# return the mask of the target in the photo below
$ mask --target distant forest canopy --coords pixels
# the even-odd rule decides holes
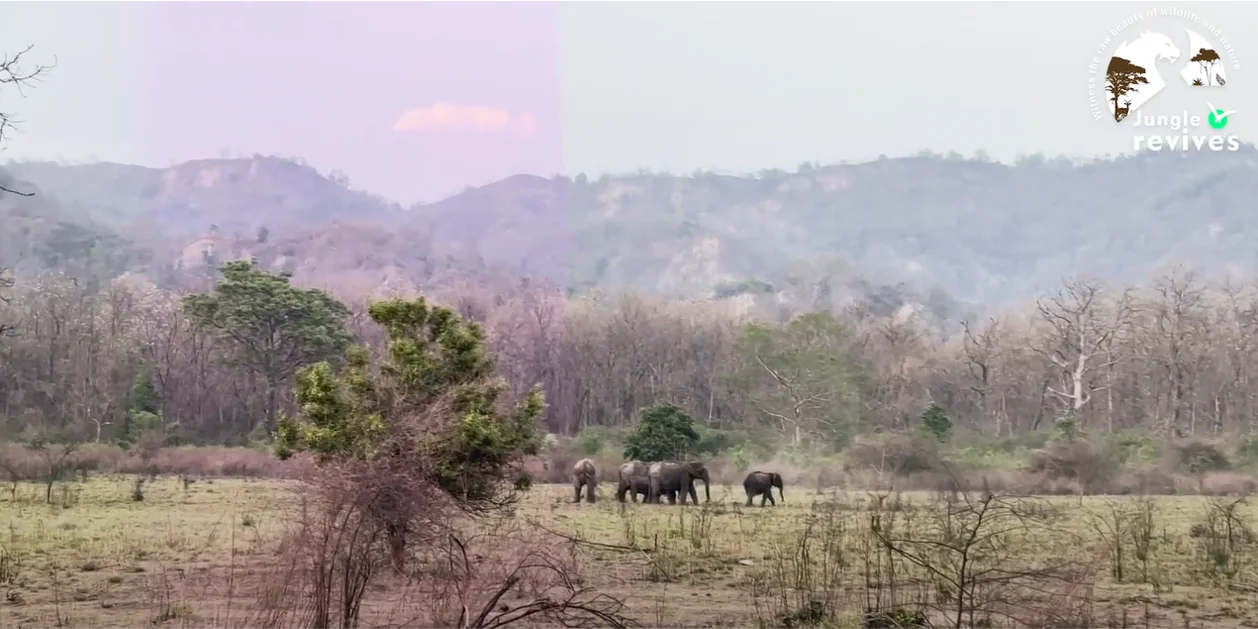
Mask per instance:
[[[292,408],[293,361],[261,373],[183,309],[181,296],[212,293],[229,261],[249,258],[267,277],[289,277],[293,286],[320,289],[346,306],[349,336],[378,343],[381,334],[363,316],[371,297],[422,293],[484,324],[500,371],[516,396],[541,381],[549,403],[543,421],[555,434],[629,424],[639,409],[660,401],[676,402],[706,426],[840,446],[855,432],[910,427],[933,400],[963,429],[1001,436],[1038,430],[1067,414],[1089,429],[1217,434],[1251,429],[1255,401],[1249,391],[1255,302],[1251,290],[1255,152],[1231,154],[1145,155],[1084,163],[1028,157],[1015,165],[931,155],[745,176],[640,174],[568,179],[520,175],[409,210],[353,187],[343,174],[322,175],[297,160],[264,157],[200,160],[158,169],[112,164],[12,163],[0,172],[0,184],[28,187],[34,196],[0,195],[0,266],[8,269],[0,315],[0,399],[8,433],[49,425],[86,427],[106,440],[124,424],[137,377],[151,377],[164,419],[181,440],[241,443],[266,432],[263,420]]]
[[[723,302],[671,300],[629,293],[570,297],[538,283],[493,286],[468,282],[430,292],[428,298],[485,327],[495,373],[506,379],[508,398],[518,400],[539,382],[548,402],[540,420],[549,432],[570,436],[590,427],[627,428],[640,410],[660,402],[673,402],[723,439],[839,452],[859,433],[917,431],[922,415],[934,404],[958,432],[1002,439],[1049,429],[1065,417],[1087,433],[1210,437],[1253,433],[1258,402],[1252,380],[1258,373],[1258,286],[1206,282],[1189,270],[1175,269],[1138,288],[1076,279],[1027,307],[962,322],[959,333],[942,333],[908,307],[883,315],[858,302],[838,313],[814,310],[778,320],[742,314]],[[52,430],[72,432],[89,441],[125,440],[136,421],[137,399],[145,400],[146,425],[172,442],[245,444],[266,441],[280,414],[293,413],[293,378],[303,366],[326,358],[340,365],[346,342],[365,343],[376,356],[383,352],[383,331],[365,317],[366,299],[342,303],[321,290],[297,288],[285,277],[239,262],[225,265],[203,293],[177,295],[136,278],[119,278],[96,288],[59,274],[6,283],[0,316],[0,431],[10,438]]]

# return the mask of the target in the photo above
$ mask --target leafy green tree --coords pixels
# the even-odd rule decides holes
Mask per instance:
[[[485,334],[478,324],[464,320],[448,308],[431,306],[421,297],[413,301],[395,299],[373,302],[367,314],[387,331],[388,353],[375,370],[367,350],[352,347],[345,367],[337,374],[326,361],[303,368],[297,376],[296,393],[301,415],[281,419],[274,450],[281,459],[301,451],[313,453],[319,461],[368,461],[422,454],[432,462],[432,481],[446,493],[468,504],[494,502],[513,473],[518,487],[528,484],[520,481],[522,457],[538,453],[541,443],[538,420],[545,406],[540,388],[534,388],[519,405],[503,411],[498,401],[506,388],[505,382],[492,376],[495,361],[485,348]]]
[[[693,419],[679,407],[670,403],[658,403],[651,406],[641,409],[633,431],[626,441],[624,456],[629,459],[647,461],[681,460],[694,451],[700,437],[694,426]]]
[[[816,435],[835,445],[847,444],[858,423],[861,400],[859,389],[859,371],[848,356],[849,334],[842,324],[829,312],[815,312],[798,316],[782,327],[752,324],[744,328],[735,348],[740,366],[726,378],[741,393],[746,401],[798,445],[803,442],[805,435]]]
[[[160,407],[160,400],[157,394],[152,372],[146,365],[136,374],[130,394],[130,406],[125,414],[121,434],[118,439],[118,444],[125,449],[137,443],[144,434],[155,432],[169,432],[169,427],[165,426]]]
[[[950,435],[953,425],[942,408],[932,401],[920,416],[919,427],[920,432],[939,442],[945,442]]]
[[[264,418],[268,431],[273,431],[276,425],[279,402],[278,389],[289,381],[300,366],[340,357],[352,339],[344,326],[349,309],[321,290],[296,288],[289,283],[289,273],[274,274],[255,268],[252,261],[231,261],[220,267],[221,278],[210,293],[186,296],[182,304],[185,312],[195,324],[218,335],[231,350],[231,362],[259,378],[265,385],[265,400]]]
[[[1082,437],[1084,433],[1074,416],[1070,414],[1064,414],[1054,420],[1055,439],[1068,443],[1072,443]]]

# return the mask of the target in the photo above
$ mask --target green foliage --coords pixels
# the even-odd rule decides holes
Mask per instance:
[[[498,400],[507,387],[503,381],[491,378],[495,363],[484,347],[484,332],[476,323],[463,320],[447,307],[430,307],[422,296],[414,301],[391,299],[372,303],[367,314],[388,333],[388,356],[373,370],[367,350],[353,347],[339,375],[325,361],[302,369],[297,377],[298,417],[281,419],[274,450],[282,459],[302,450],[314,454],[319,461],[372,459],[423,452],[434,463],[433,482],[449,494],[469,502],[493,500],[506,479],[518,486],[528,485],[517,469],[522,456],[537,454],[542,441],[536,422],[546,406],[540,389],[533,389],[520,404],[506,412],[498,411]]]
[[[618,434],[604,426],[587,426],[579,431],[576,437],[578,451],[587,456],[597,455],[605,449],[623,440],[623,434]]]
[[[695,427],[696,434],[700,437],[694,445],[694,452],[706,455],[717,455],[730,449],[750,438],[748,435],[706,426],[700,425]]]
[[[139,441],[147,433],[163,433],[163,442],[173,431],[175,426],[167,426],[163,419],[151,368],[144,366],[139,371],[134,379],[130,395],[130,405],[124,417],[121,433],[117,439],[118,445],[124,449],[128,449]]]
[[[693,419],[679,407],[670,403],[658,403],[651,406],[641,409],[633,431],[627,439],[624,455],[626,459],[647,461],[682,460],[690,453],[695,452],[700,437],[694,426]]]
[[[952,423],[942,408],[932,401],[920,416],[919,423],[919,431],[928,437],[942,443],[948,440],[952,430]]]
[[[741,443],[732,450],[731,460],[739,474],[743,474],[748,471],[752,464],[752,454],[750,450]]]
[[[1243,439],[1237,449],[1237,457],[1245,466],[1258,466],[1258,435],[1251,435]]]
[[[1213,444],[1193,441],[1178,446],[1180,462],[1183,468],[1194,474],[1203,474],[1208,472],[1226,470],[1231,468],[1231,463],[1222,451]]]
[[[21,440],[26,449],[34,451],[43,451],[57,446],[65,452],[73,451],[82,442],[77,436],[64,429],[49,429],[38,431],[27,431]]]
[[[293,375],[300,366],[339,357],[352,340],[345,327],[348,308],[321,290],[296,288],[290,284],[288,274],[274,274],[255,268],[252,262],[240,260],[226,263],[220,268],[221,280],[216,283],[212,293],[186,296],[182,303],[185,312],[195,324],[216,334],[232,349],[231,360],[233,364],[247,369],[260,376],[267,386],[267,403],[264,415],[269,423],[275,421],[278,408],[277,387]]]
[[[782,327],[752,324],[744,328],[735,348],[741,366],[727,377],[728,383],[746,396],[751,404],[762,411],[766,420],[776,424],[796,443],[801,442],[805,435],[814,435],[838,451],[845,447],[859,426],[861,405],[858,369],[848,355],[849,332],[830,312],[813,312],[796,317]]]
[[[1116,463],[1123,465],[1154,460],[1160,455],[1158,444],[1150,434],[1132,431],[1122,431],[1109,436],[1107,445]]]
[[[1066,414],[1057,418],[1054,422],[1054,439],[1069,443],[1081,438],[1084,434],[1076,419],[1071,414]]]

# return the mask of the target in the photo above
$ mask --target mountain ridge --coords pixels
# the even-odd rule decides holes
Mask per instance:
[[[33,214],[71,216],[133,243],[153,276],[198,266],[197,246],[215,248],[199,267],[228,256],[249,255],[311,282],[343,281],[414,288],[463,276],[490,274],[535,277],[566,287],[569,292],[628,289],[676,297],[719,299],[746,294],[761,302],[835,308],[882,293],[889,307],[905,299],[947,301],[948,317],[965,302],[993,305],[1022,300],[1055,286],[1064,276],[1087,274],[1120,281],[1139,280],[1168,263],[1187,262],[1214,273],[1248,275],[1255,257],[1249,244],[1258,232],[1258,219],[1250,209],[1258,187],[1258,160],[1249,146],[1234,154],[1146,154],[1082,163],[1031,156],[1013,165],[932,154],[737,176],[700,172],[685,176],[649,173],[568,178],[518,174],[435,202],[407,207],[350,186],[341,175],[323,175],[299,160],[265,157],[194,160],[163,169],[105,163],[65,166],[44,162],[12,162],[3,168],[15,180],[29,182],[49,198]],[[32,203],[9,199],[2,207]],[[0,264],[14,264],[0,251]]]

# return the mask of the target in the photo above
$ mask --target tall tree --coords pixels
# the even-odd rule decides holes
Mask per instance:
[[[362,348],[351,349],[346,367],[339,374],[325,361],[303,368],[297,378],[297,396],[302,415],[281,422],[276,441],[276,454],[284,459],[296,452],[309,451],[323,461],[366,461],[423,454],[430,459],[433,484],[470,507],[495,503],[503,483],[513,473],[519,474],[523,455],[536,453],[541,443],[537,424],[545,402],[539,387],[532,389],[516,407],[504,411],[498,401],[508,386],[493,374],[495,361],[485,348],[485,334],[478,324],[466,321],[446,307],[431,307],[422,296],[412,301],[395,299],[374,302],[369,309],[370,318],[387,330],[389,352],[377,371],[371,368],[368,352]]]
[[[0,305],[4,305],[9,303],[10,299],[6,294],[7,290],[15,287],[15,281],[6,268],[0,267]],[[16,323],[3,320],[3,312],[0,312],[0,338],[13,334],[16,330],[18,326]]]
[[[1101,284],[1087,280],[1070,281],[1056,295],[1037,301],[1037,311],[1049,330],[1035,349],[1055,367],[1059,377],[1060,386],[1048,386],[1047,390],[1063,403],[1061,410],[1082,422],[1081,412],[1092,398],[1092,394],[1106,385],[1096,383],[1095,373],[1116,361],[1117,357],[1105,351],[1108,342],[1130,322],[1133,313],[1130,294],[1124,293],[1109,301]]]
[[[626,441],[626,447],[623,454],[628,459],[647,461],[684,460],[688,454],[693,452],[700,438],[693,425],[693,419],[682,408],[670,403],[658,403],[640,410],[638,421],[633,432]]]
[[[265,385],[264,421],[269,432],[276,427],[279,388],[289,381],[300,366],[341,357],[351,340],[345,326],[349,312],[345,306],[321,290],[296,288],[289,283],[289,273],[274,274],[255,268],[252,262],[240,260],[226,263],[220,268],[221,278],[211,293],[187,296],[183,300],[183,309],[197,326],[214,332],[228,347],[230,361],[260,378]]]
[[[744,391],[748,402],[760,412],[775,421],[794,444],[800,444],[807,434],[819,434],[832,443],[841,443],[852,431],[859,415],[860,398],[856,368],[847,357],[848,331],[829,312],[815,312],[798,316],[782,327],[753,324],[746,326],[736,346],[740,367],[731,375],[730,383]]]
[[[0,59],[0,88],[8,87],[15,88],[20,94],[24,87],[28,87],[41,80],[43,75],[53,67],[37,64],[32,68],[24,66],[23,57],[31,51],[34,46],[28,46],[24,49],[11,56],[7,55]],[[12,113],[0,111],[0,142],[4,139],[7,132],[15,128],[16,119]],[[22,196],[34,196],[33,192],[24,192],[0,186],[0,192],[15,194]]]

